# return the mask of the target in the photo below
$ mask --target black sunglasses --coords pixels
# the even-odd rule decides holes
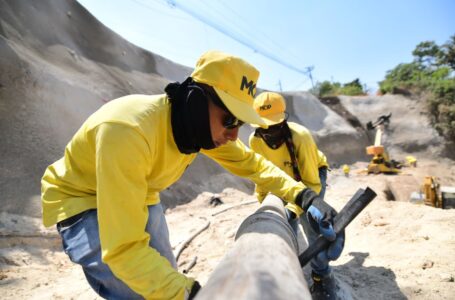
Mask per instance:
[[[244,122],[236,118],[228,109],[213,89],[213,88],[207,85],[201,84],[204,88],[203,89],[205,93],[205,94],[215,105],[219,107],[224,111],[226,112],[226,114],[224,118],[222,123],[224,128],[229,129],[234,129],[243,125],[245,123]]]
[[[234,129],[243,125],[245,123],[234,116],[232,114],[228,114],[224,117],[223,122],[223,127],[227,129]]]

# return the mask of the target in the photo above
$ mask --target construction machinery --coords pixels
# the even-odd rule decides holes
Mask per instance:
[[[444,209],[455,209],[455,186],[441,186],[437,177],[433,176],[425,176],[419,192],[413,192],[411,195],[411,202],[419,204],[424,204],[432,207]]]
[[[424,204],[438,208],[443,208],[442,201],[440,194],[440,184],[439,184],[434,176],[426,176],[423,183],[422,188],[422,192],[424,196]]]
[[[432,206],[438,208],[446,209],[455,208],[455,186],[441,186],[437,180],[435,176],[426,176],[423,183],[422,188],[422,192],[424,196],[424,203],[429,206]]]
[[[389,156],[382,144],[382,136],[386,127],[389,125],[390,121],[391,113],[387,115],[383,115],[378,118],[375,122],[371,122],[371,121],[367,123],[367,130],[371,130],[376,129],[374,145],[368,146],[366,149],[367,154],[373,156],[367,168],[367,172],[377,174],[381,173],[390,174],[396,174],[400,172],[401,164],[396,161],[389,159]]]

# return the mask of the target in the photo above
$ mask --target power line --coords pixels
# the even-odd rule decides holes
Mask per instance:
[[[138,5],[139,5],[148,9],[152,10],[156,13],[158,12],[159,14],[168,16],[175,19],[185,20],[189,20],[175,14],[170,14],[169,11],[164,10],[160,9],[155,6],[155,7],[150,6],[148,3],[145,3],[139,0],[131,0],[134,2]],[[161,6],[165,6],[166,5],[162,2],[158,0],[153,0],[153,1]]]
[[[309,79],[310,78],[305,78],[305,79],[293,87],[291,90],[297,90],[297,88],[298,88],[308,81]]]
[[[233,34],[215,22],[209,19],[200,13],[196,10],[185,4],[179,3],[175,0],[165,0],[171,7],[180,9],[202,22],[210,26],[221,33],[230,37],[236,41],[251,49],[256,52],[259,53],[275,62],[301,74],[308,76],[309,73],[311,77],[311,69],[307,67],[303,69],[297,67],[283,60],[277,56],[265,49],[260,46],[252,44],[248,39],[238,35]]]
[[[266,34],[258,28],[255,28],[242,16],[229,6],[223,1],[220,1],[217,3],[224,7],[224,9],[229,11],[236,16],[238,20],[246,26],[240,28],[242,32],[248,32],[247,36],[250,40],[254,37],[261,35],[270,46],[275,47],[276,51],[280,52],[284,50],[288,50],[288,47],[284,48],[283,45],[278,44],[275,40],[271,38]],[[240,26],[239,22],[233,22],[232,17],[227,24]],[[295,54],[287,51],[288,56],[293,56],[293,58],[299,60]],[[253,32],[247,30],[254,28]],[[266,44],[264,47],[269,48]],[[226,13],[222,14],[226,16]],[[262,41],[261,44],[265,44]]]
[[[236,22],[233,22],[232,18],[229,18],[225,12],[220,12],[217,7],[212,6],[209,2],[204,1],[200,1],[199,3],[206,7],[204,12],[202,7],[198,8],[198,12],[203,15],[211,16],[212,20],[215,19],[217,23],[220,28],[229,28],[231,32],[231,35],[235,35],[239,36],[243,39],[250,40],[252,35],[245,30],[240,27],[235,25],[240,25]],[[207,22],[203,22],[204,24],[209,26],[213,28],[210,24],[207,24]]]
[[[231,35],[240,35],[244,39],[250,41],[250,45],[253,45],[254,49],[259,48],[253,38],[259,34],[262,34],[268,44],[264,44],[264,40],[260,42],[263,48],[269,49],[275,47],[274,51],[279,52],[283,50],[282,46],[277,44],[271,39],[246,21],[241,15],[221,1],[216,3],[222,6],[222,7],[214,5],[214,1],[200,1],[197,3],[205,7],[205,12],[202,7],[197,9],[198,12],[203,15],[210,16],[213,21],[214,18],[219,26],[231,32]],[[233,18],[233,15],[238,18],[237,19]],[[229,11],[230,15],[225,12]]]

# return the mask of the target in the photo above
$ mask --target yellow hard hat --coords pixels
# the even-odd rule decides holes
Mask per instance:
[[[196,82],[207,84],[213,87],[219,97],[232,114],[239,119],[248,123],[267,127],[266,124],[258,114],[253,107],[254,97],[256,93],[256,86],[260,72],[254,67],[240,58],[218,51],[208,51],[200,57],[193,72],[190,76]]]
[[[271,126],[280,123],[284,121],[286,117],[285,113],[286,107],[286,103],[284,98],[280,94],[273,92],[263,92],[255,98],[254,103],[254,108],[259,115],[260,115],[267,125]]]

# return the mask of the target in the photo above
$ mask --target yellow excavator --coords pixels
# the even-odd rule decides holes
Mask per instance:
[[[424,197],[424,204],[438,208],[443,208],[443,203],[441,195],[440,184],[437,182],[436,177],[432,176],[426,176],[424,180],[424,182],[422,186],[422,190]]]
[[[390,121],[391,113],[387,115],[383,115],[378,118],[375,122],[371,122],[371,121],[367,123],[367,130],[371,130],[376,129],[375,140],[374,145],[366,147],[366,151],[368,155],[372,155],[373,157],[369,164],[367,168],[367,172],[377,174],[381,173],[390,174],[396,174],[400,172],[401,164],[398,162],[390,159],[388,154],[382,144],[382,136],[385,128],[389,125]]]

